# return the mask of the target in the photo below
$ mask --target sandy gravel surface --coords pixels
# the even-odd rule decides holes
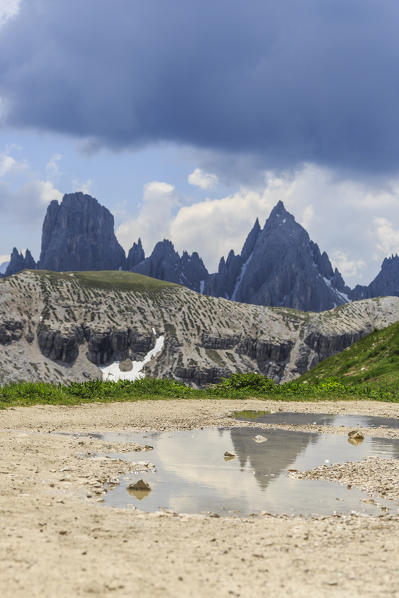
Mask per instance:
[[[0,412],[0,595],[5,597],[140,596],[146,597],[281,596],[309,597],[368,596],[399,597],[399,565],[396,557],[399,547],[399,518],[387,514],[380,517],[327,517],[314,519],[264,516],[242,519],[214,518],[199,516],[182,516],[164,513],[145,514],[135,510],[104,507],[100,502],[104,485],[131,470],[133,466],[122,459],[114,460],[97,456],[117,449],[122,452],[130,447],[89,437],[74,438],[53,433],[62,431],[87,432],[172,429],[231,424],[228,414],[234,409],[275,409],[333,413],[349,413],[399,417],[399,406],[379,403],[293,403],[249,401],[184,401],[180,400],[81,406],[20,408]],[[138,467],[151,462],[151,451],[135,444]],[[372,477],[375,468],[369,467],[363,475]]]
[[[324,465],[305,472],[290,472],[291,477],[302,479],[312,479],[327,480],[358,487],[365,491],[390,500],[399,501],[399,461],[396,459],[370,457],[360,462],[353,462],[340,464]]]

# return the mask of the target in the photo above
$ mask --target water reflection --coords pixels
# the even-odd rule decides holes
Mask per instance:
[[[151,444],[155,447],[150,459],[156,466],[156,473],[140,474],[150,484],[152,491],[140,497],[128,493],[126,487],[138,478],[133,475],[107,494],[104,504],[120,506],[135,504],[142,510],[153,511],[163,507],[180,512],[195,513],[210,511],[222,514],[237,512],[244,515],[253,512],[266,511],[274,513],[315,514],[347,513],[353,510],[370,514],[381,513],[379,506],[363,502],[368,496],[356,489],[348,490],[345,486],[323,481],[290,479],[287,473],[288,469],[310,469],[320,464],[360,460],[369,456],[384,456],[395,457],[399,455],[399,440],[365,438],[364,442],[355,446],[349,444],[345,435],[326,435],[274,429],[235,428],[229,430],[204,430],[167,432],[151,435]],[[258,443],[253,439],[258,434],[268,437],[266,442]],[[226,461],[224,455],[225,451],[237,454],[236,458]],[[143,438],[136,434],[134,442],[142,442]],[[128,457],[135,461],[138,455],[132,452]]]
[[[127,492],[132,496],[138,500],[141,501],[145,498],[147,498],[151,492],[151,488],[145,489],[135,489],[127,487]]]
[[[233,417],[238,420],[272,424],[289,425],[327,425],[351,427],[367,427],[371,428],[384,427],[396,429],[399,428],[399,419],[360,415],[342,415],[311,413],[283,412],[275,412],[257,411],[245,410],[247,411],[234,412]]]
[[[262,435],[266,437],[268,441],[261,443],[257,443],[254,439],[257,434],[252,428],[235,428],[230,431],[231,438],[235,451],[239,458],[241,471],[248,467],[252,469],[260,487],[265,489],[273,477],[277,476],[291,464],[292,464],[300,453],[305,450],[309,443],[315,443],[317,440],[317,435],[281,430],[263,430]]]

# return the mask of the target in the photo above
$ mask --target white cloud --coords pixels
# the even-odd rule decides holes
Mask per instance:
[[[207,173],[200,169],[201,168],[196,168],[188,177],[188,182],[192,185],[197,186],[204,190],[212,189],[216,186],[218,182],[218,178],[215,174]]]
[[[399,229],[394,229],[391,222],[386,218],[382,217],[378,217],[373,220],[375,227],[375,233],[377,240],[376,248],[380,255],[376,254],[376,258],[383,256],[384,257],[393,254],[399,253]]]
[[[61,200],[62,194],[53,185],[50,181],[35,180],[31,180],[16,189],[13,189],[5,183],[0,183],[0,211],[4,220],[5,219],[29,226],[32,225],[36,226],[41,221],[45,209],[50,201],[55,200]]]
[[[299,223],[306,229],[308,229],[312,222],[315,214],[314,209],[312,204],[308,204],[303,211],[302,218],[301,222]]]
[[[0,0],[0,27],[6,23],[9,20],[17,15],[20,9],[20,0]]]
[[[0,177],[1,177],[12,171],[15,166],[16,166],[17,162],[13,157],[4,153],[0,152]]]
[[[50,158],[46,165],[46,170],[47,176],[51,179],[57,179],[60,175],[61,174],[60,170],[59,163],[63,156],[58,153],[54,153]]]
[[[36,180],[37,181],[32,181],[25,186],[25,189],[31,189],[33,197],[37,197],[38,202],[40,205],[45,206],[53,200],[58,200],[59,202],[62,198],[62,193],[56,189],[50,181],[46,181]]]
[[[167,183],[159,181],[152,181],[144,186],[143,197],[139,212],[137,217],[129,219],[118,227],[116,232],[120,242],[125,249],[127,251],[139,237],[142,239],[146,255],[151,251],[155,243],[165,238],[170,238],[171,234],[170,227],[173,217],[174,210],[178,205],[178,198],[175,192],[175,187]]]
[[[203,201],[189,206],[185,206],[180,209],[170,225],[171,237],[180,251],[186,249],[190,251],[198,251],[210,269],[215,270],[220,257],[227,254],[231,248],[237,251],[241,250],[242,245],[257,216],[263,216],[268,214],[273,206],[273,192],[265,193],[243,188],[236,193],[221,199]]]
[[[358,278],[362,273],[366,265],[365,261],[362,259],[352,259],[343,251],[338,250],[333,252],[330,256],[333,266],[338,268],[344,278],[344,279],[351,278]]]
[[[10,257],[10,255],[8,254],[0,254],[0,264],[1,264],[8,261]]]
[[[85,181],[80,181],[77,179],[73,179],[72,182],[72,192],[79,192],[79,191],[86,194],[91,194],[92,192],[93,180],[90,178]]]
[[[127,250],[138,237],[142,238],[147,255],[156,242],[165,237],[173,241],[177,250],[198,251],[210,271],[216,271],[220,257],[226,256],[232,248],[238,253],[257,216],[262,226],[273,206],[281,199],[286,207],[308,231],[311,238],[318,243],[321,251],[327,251],[333,263],[341,272],[349,286],[369,283],[379,271],[380,263],[386,255],[399,251],[399,231],[390,223],[399,221],[399,180],[391,180],[380,186],[348,180],[338,179],[331,170],[306,164],[295,172],[277,175],[266,171],[263,185],[241,187],[236,193],[216,199],[205,199],[191,205],[181,205],[174,187],[165,183],[153,182],[146,185],[140,212],[136,218],[131,218],[119,227],[118,235],[123,245]]]

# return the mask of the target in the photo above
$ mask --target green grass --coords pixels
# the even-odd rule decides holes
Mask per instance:
[[[55,282],[63,280],[72,281],[76,280],[83,286],[87,288],[112,290],[139,291],[156,291],[168,288],[179,288],[179,285],[149,277],[139,274],[130,272],[109,270],[99,271],[58,272],[42,270],[30,270],[30,272],[42,278],[46,278],[51,282]]]
[[[262,399],[297,401],[372,399],[382,401],[399,402],[399,391],[396,387],[389,390],[377,387],[372,389],[364,384],[346,385],[337,380],[329,379],[315,383],[295,381],[279,385],[264,376],[254,373],[236,374],[209,388],[197,390],[173,380],[163,379],[146,379],[135,381],[104,382],[99,380],[82,383],[61,384],[37,383],[17,383],[0,387],[0,408],[15,406],[26,406],[38,404],[65,405],[72,405],[95,402],[103,402],[177,399],[181,398],[192,399],[242,399],[252,397]]]
[[[347,385],[366,385],[371,388],[393,388],[399,385],[399,322],[384,329],[374,332],[360,340],[344,351],[323,361],[300,378],[300,382],[306,382],[312,384],[319,383],[331,377],[337,378]]]
[[[173,380],[146,379],[135,381],[104,382],[99,380],[82,383],[61,384],[35,383],[18,383],[0,387],[0,408],[19,405],[52,404],[72,405],[88,402],[132,401],[154,399],[159,400],[177,398],[206,398],[233,399],[255,397],[261,399],[270,399],[298,401],[369,399],[392,402],[399,402],[399,322],[381,331],[377,331],[362,339],[343,352],[327,359],[297,380],[278,385],[266,377],[257,373],[235,374],[216,385],[202,390],[197,390]],[[131,273],[111,272],[117,276],[149,279]],[[78,275],[86,276],[101,277],[104,273],[78,273]],[[148,279],[163,286],[165,283]]]

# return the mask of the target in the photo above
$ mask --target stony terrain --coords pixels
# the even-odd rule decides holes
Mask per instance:
[[[356,486],[368,492],[390,500],[399,500],[399,487],[398,483],[399,475],[399,463],[397,459],[382,459],[375,457],[370,457],[360,462],[347,463],[341,464],[323,465],[311,470],[304,472],[294,472],[289,475],[299,479],[310,479],[334,481],[351,486]]]
[[[389,514],[378,517],[340,516],[311,518],[263,515],[239,519],[177,514],[168,512],[144,513],[137,510],[105,507],[100,503],[105,482],[112,482],[132,468],[128,461],[86,457],[94,453],[123,452],[127,447],[84,436],[70,437],[55,432],[92,432],[196,428],[227,421],[233,409],[283,409],[343,413],[358,413],[399,417],[398,405],[364,402],[302,404],[258,401],[152,401],[71,407],[46,407],[19,408],[2,412],[0,426],[0,522],[2,533],[0,548],[0,594],[6,598],[92,596],[121,598],[137,594],[144,598],[197,596],[246,597],[269,595],[293,596],[301,598],[380,597],[399,598],[399,572],[395,556],[398,550],[399,518]],[[140,445],[132,444],[138,461],[151,459],[151,452],[143,452]],[[374,468],[369,468],[369,481],[373,480]]]
[[[382,328],[399,320],[399,298],[392,297],[354,302],[328,312],[306,313],[288,309],[249,305],[201,295],[188,289],[127,272],[55,273],[40,271],[25,271],[0,281],[0,383],[18,380],[81,381],[101,377],[100,366],[123,360],[142,360],[162,334],[165,338],[162,352],[146,365],[145,375],[160,377],[170,376],[198,386],[215,382],[235,371],[259,371],[277,380],[288,380],[303,373],[326,357],[342,350],[372,330]]]

